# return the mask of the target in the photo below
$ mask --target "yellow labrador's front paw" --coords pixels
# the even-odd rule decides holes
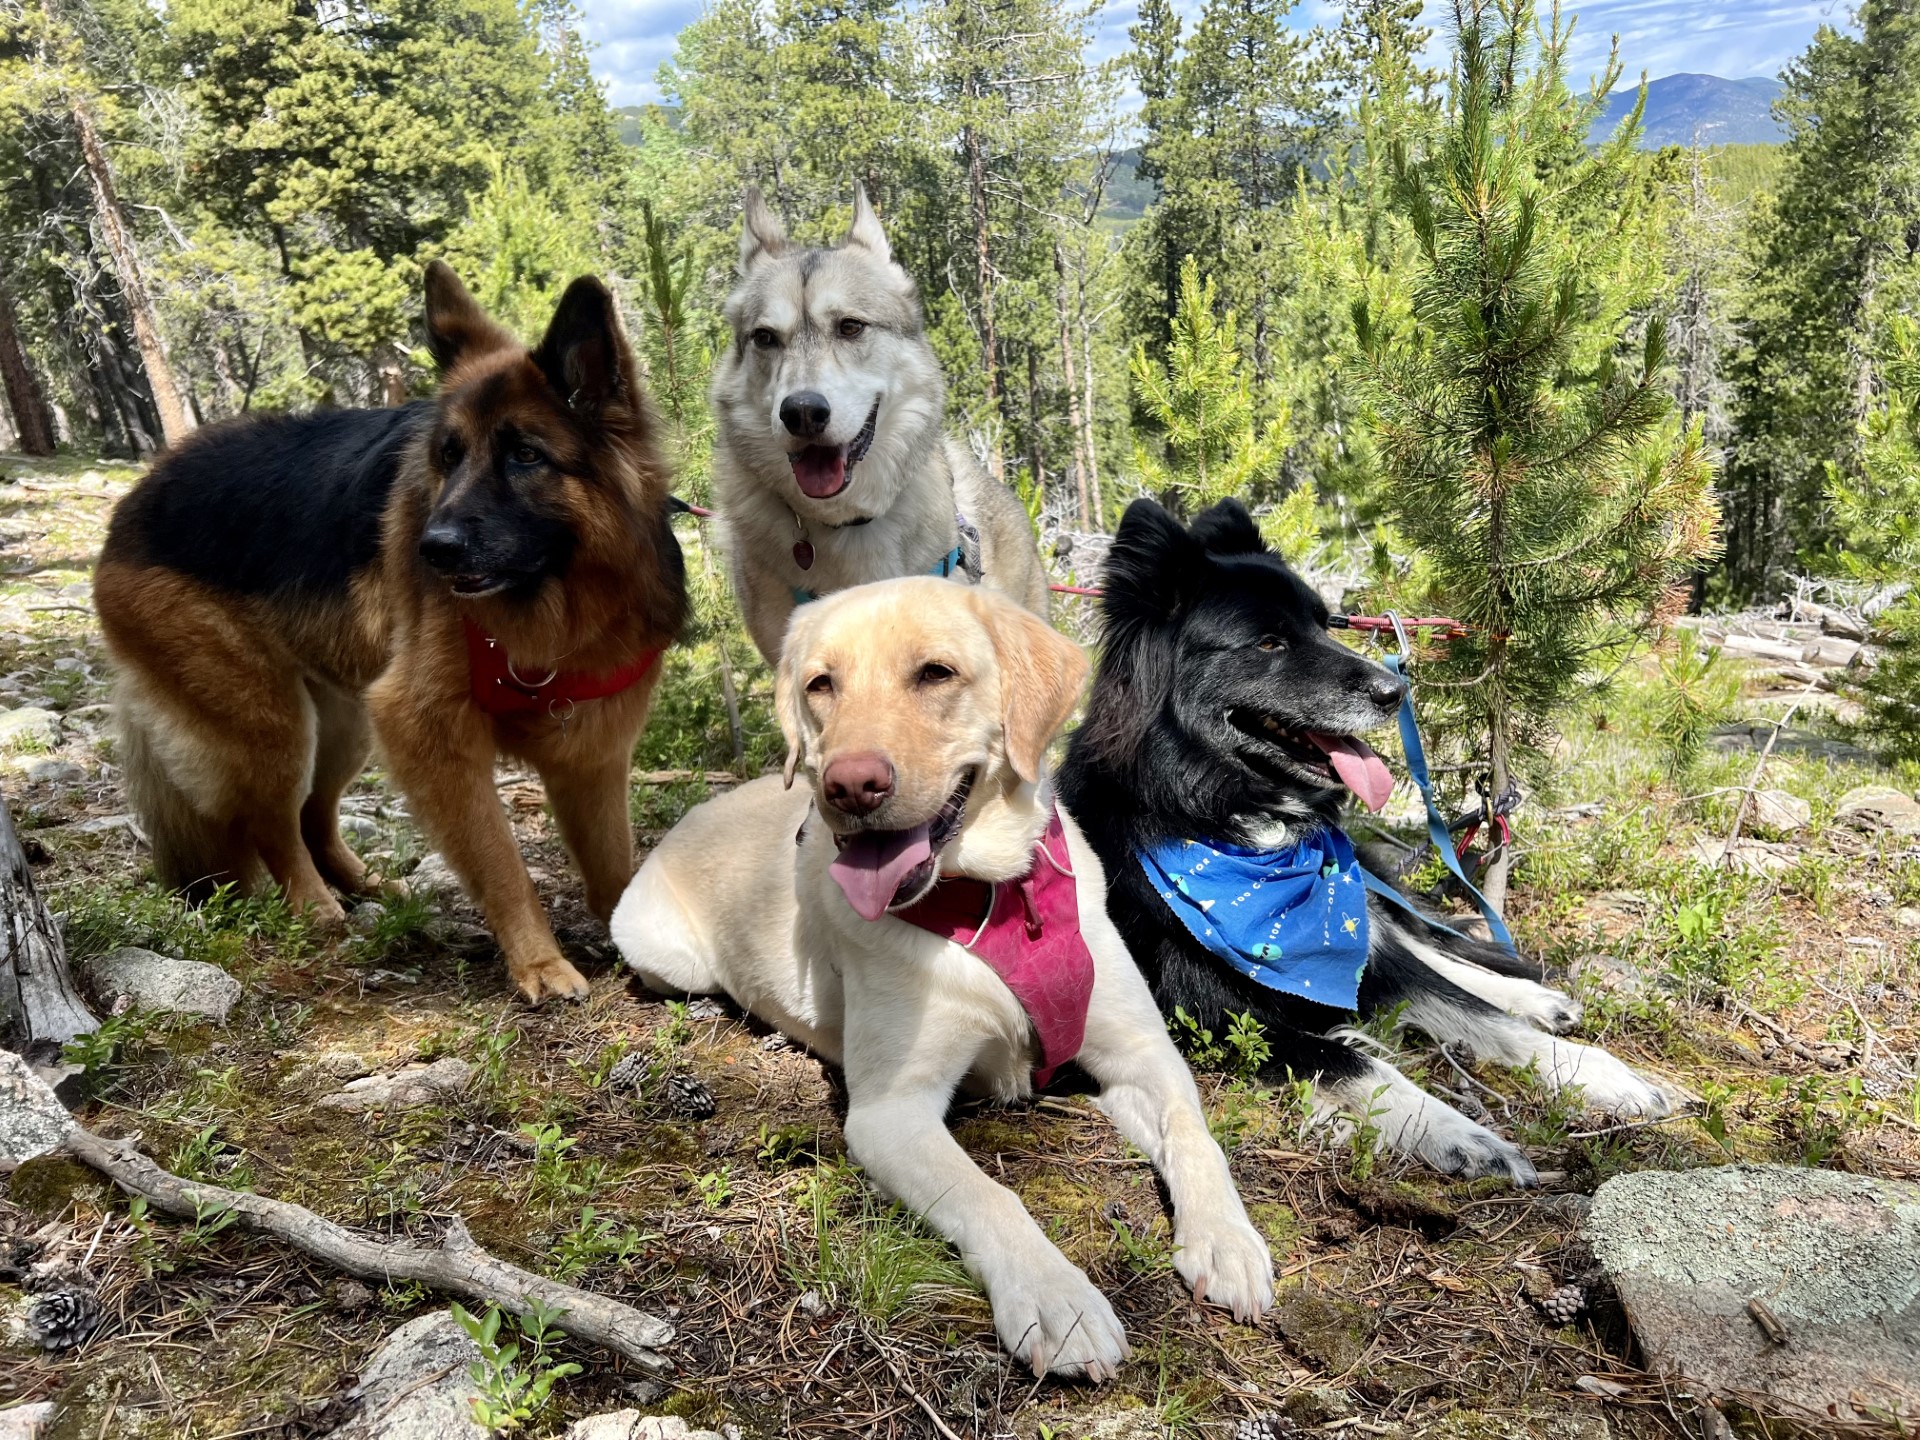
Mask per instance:
[[[1274,1303],[1273,1265],[1267,1241],[1245,1219],[1222,1217],[1217,1220],[1182,1226],[1176,1241],[1175,1267],[1197,1300],[1225,1307],[1240,1323],[1256,1323]]]
[[[567,960],[555,953],[534,961],[510,965],[510,974],[514,984],[529,1003],[539,1005],[549,998],[584,1001],[590,993],[589,983]]]

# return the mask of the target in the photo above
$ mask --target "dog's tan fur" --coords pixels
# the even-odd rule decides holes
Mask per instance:
[[[649,857],[613,918],[615,944],[650,986],[667,993],[720,991],[846,1070],[848,1149],[878,1187],[914,1208],[952,1242],[988,1292],[1001,1340],[1037,1372],[1110,1376],[1129,1352],[1108,1300],[1053,1245],[1014,1195],[986,1177],[946,1131],[943,1114],[958,1087],[1008,1100],[1029,1094],[1037,1050],[1028,1014],[995,972],[966,948],[890,915],[862,921],[830,876],[835,832],[861,825],[826,804],[821,778],[837,756],[884,755],[896,773],[893,793],[864,822],[891,831],[927,822],[973,774],[960,828],[938,853],[938,873],[1000,882],[1027,874],[1050,813],[1045,749],[1074,706],[1087,669],[1080,650],[1002,594],[931,578],[904,578],[847,590],[796,611],[776,679],[780,717],[790,745],[789,777],[805,767],[808,786],[768,776],[692,810]],[[1188,1072],[1104,907],[1104,876],[1070,816],[1061,815],[1095,979],[1079,1063],[1101,1086],[1100,1106],[1163,1173],[1174,1204],[1175,1267],[1195,1293],[1250,1319],[1272,1302],[1271,1257],[1246,1218]]]
[[[472,702],[463,620],[473,618],[531,675],[551,665],[592,673],[611,671],[675,638],[686,607],[677,558],[659,521],[669,482],[625,343],[616,345],[617,384],[590,419],[571,412],[523,347],[491,321],[443,265],[428,275],[428,323],[438,351],[449,356],[434,421],[410,442],[385,511],[379,556],[340,593],[302,606],[233,593],[140,560],[140,538],[115,523],[95,579],[95,601],[118,676],[118,705],[130,799],[150,834],[161,878],[181,887],[229,879],[252,885],[263,866],[291,903],[329,924],[344,918],[328,884],[356,894],[369,888],[365,867],[338,835],[338,797],[362,770],[376,732],[395,783],[487,917],[518,987],[530,999],[585,994],[586,983],[558,949],[493,785],[493,760],[502,753],[529,764],[543,777],[562,837],[582,871],[589,908],[605,919],[633,873],[626,773],[661,667],[620,693],[580,705],[564,725],[546,715],[487,715]],[[435,435],[456,434],[471,452],[491,445],[506,426],[539,440],[556,464],[550,479],[575,536],[572,565],[530,600],[458,599],[420,561],[420,534],[446,483],[431,448]],[[176,484],[171,456],[142,485]],[[293,535],[288,544],[340,544],[335,535]]]

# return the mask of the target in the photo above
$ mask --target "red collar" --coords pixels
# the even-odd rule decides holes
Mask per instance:
[[[1093,962],[1079,922],[1077,885],[1058,812],[1053,810],[1027,876],[995,884],[964,877],[944,877],[921,899],[894,916],[956,942],[992,967],[1028,1013],[1042,1052],[1033,1078],[1037,1087],[1049,1083],[1058,1067],[1075,1057],[1081,1048],[1094,979]]]
[[[553,669],[519,672],[501,644],[470,619],[463,620],[469,663],[471,697],[478,708],[489,715],[522,715],[544,713],[563,721],[570,718],[578,703],[619,694],[644,678],[660,658],[661,650],[647,650],[616,670],[597,674]]]

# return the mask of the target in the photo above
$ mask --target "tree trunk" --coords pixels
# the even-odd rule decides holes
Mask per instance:
[[[963,145],[967,154],[970,202],[974,231],[977,284],[979,291],[982,354],[985,388],[989,411],[1000,421],[1001,397],[993,301],[993,273],[991,259],[989,222],[982,147],[977,130],[971,123],[963,130]],[[989,468],[995,480],[1004,482],[1005,470],[999,435],[989,436]],[[978,104],[979,90],[976,77],[968,77],[969,103]]]
[[[1094,427],[1095,403],[1095,381],[1094,354],[1091,337],[1091,323],[1086,312],[1086,285],[1083,271],[1079,288],[1079,318],[1081,337],[1082,378],[1084,393],[1082,412],[1083,435],[1082,446],[1086,462],[1095,529],[1104,529],[1106,516],[1098,466],[1096,438]]]
[[[1083,422],[1080,391],[1077,384],[1071,322],[1070,295],[1063,249],[1056,238],[1053,254],[1058,284],[1057,301],[1064,382],[1068,400],[1072,458],[1080,525],[1083,530],[1093,529],[1091,498],[1089,491],[1089,471],[1083,446]]]
[[[5,926],[0,953],[0,1048],[16,1051],[35,1067],[57,1064],[64,1044],[99,1028],[99,1024],[74,987],[65,958],[63,940],[36,889],[27,858],[4,799],[0,797],[0,925]]]
[[[85,102],[76,96],[71,99],[71,114],[93,193],[96,215],[121,287],[165,442],[169,445],[180,443],[195,427],[169,361],[157,317],[133,239],[117,198],[110,161]]]
[[[1509,779],[1511,752],[1511,718],[1504,681],[1508,642],[1504,637],[1496,635],[1489,648],[1489,674],[1486,683],[1493,702],[1489,708],[1490,793],[1495,800],[1506,793]],[[1487,835],[1489,862],[1480,888],[1491,909],[1504,919],[1511,853],[1510,848],[1497,842],[1497,831],[1489,828]]]
[[[52,414],[19,335],[16,315],[9,295],[0,288],[0,379],[12,417],[19,449],[28,455],[47,456],[55,452],[56,437]]]

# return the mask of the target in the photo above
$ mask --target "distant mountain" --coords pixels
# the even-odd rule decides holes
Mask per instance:
[[[1777,144],[1786,137],[1769,110],[1783,88],[1778,80],[1761,76],[1732,80],[1702,74],[1676,74],[1648,82],[1641,146],[1652,150],[1667,145],[1691,146],[1697,136],[1703,147],[1731,144]],[[1595,140],[1609,136],[1631,111],[1637,97],[1637,87],[1623,85],[1609,95],[1606,109],[1595,125]]]

